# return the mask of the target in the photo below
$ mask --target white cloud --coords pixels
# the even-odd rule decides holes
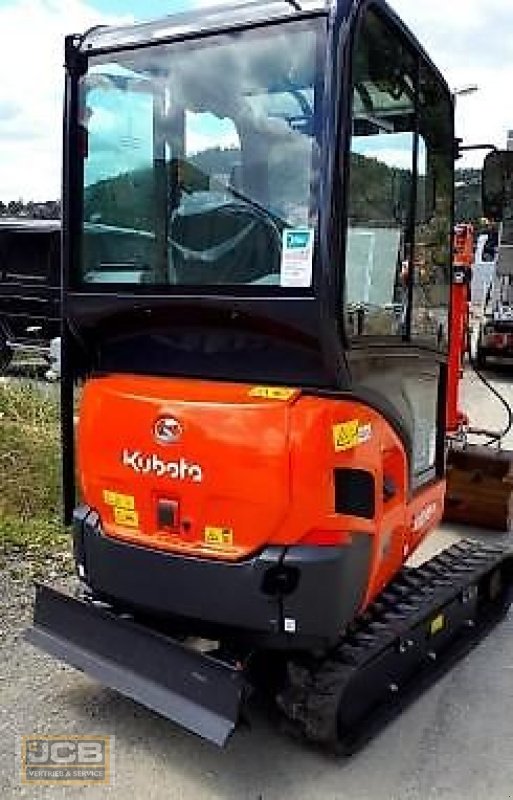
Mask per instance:
[[[64,35],[71,32],[80,32],[95,24],[119,22],[119,18],[109,18],[88,6],[86,0],[9,0],[0,5],[0,199],[46,199],[59,196],[60,184],[62,95],[64,74],[62,66]],[[453,88],[472,83],[478,84],[481,90],[475,95],[460,99],[457,108],[457,129],[467,143],[489,141],[503,147],[507,130],[513,127],[513,103],[507,103],[513,84],[513,4],[506,0],[391,0],[394,7],[420,39]],[[195,6],[210,4],[211,0],[195,0]],[[473,160],[477,164],[483,159],[479,153]],[[191,0],[184,0],[185,8]]]
[[[0,199],[50,199],[60,196],[61,158],[62,103],[64,80],[64,38],[66,34],[84,31],[92,25],[120,21],[113,18],[106,18],[80,0],[15,0],[0,6],[0,74],[2,78],[0,86]]]
[[[410,0],[392,0],[395,9],[418,37],[453,89],[475,83],[479,88],[478,93],[458,99],[456,111],[457,133],[467,144],[492,143],[500,147],[505,147],[507,131],[513,127],[513,103],[508,101],[513,83],[513,5],[507,0],[433,0],[415,3]],[[483,153],[478,153],[466,159],[478,166],[482,163]]]

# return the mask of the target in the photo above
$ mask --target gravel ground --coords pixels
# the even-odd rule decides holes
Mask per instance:
[[[347,761],[337,761],[281,736],[257,709],[253,715],[251,728],[240,728],[225,751],[220,751],[154,714],[36,651],[22,639],[22,631],[29,621],[32,601],[31,565],[14,558],[0,566],[0,798],[64,798],[144,798],[148,800],[244,800],[310,800],[435,800],[513,800],[513,760],[510,755],[513,732],[513,618],[511,614],[475,651],[396,719],[358,755]],[[17,736],[33,733],[111,734],[115,737],[115,784],[108,788],[21,787],[14,754]],[[502,411],[474,379],[466,379],[465,406],[489,426],[500,424]],[[423,557],[464,535],[480,533],[446,526],[424,548]],[[513,402],[513,383],[505,369],[497,375],[497,381]],[[66,566],[51,560],[45,570],[65,583]]]

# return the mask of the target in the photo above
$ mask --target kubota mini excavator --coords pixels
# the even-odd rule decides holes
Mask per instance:
[[[499,548],[463,541],[414,570],[404,563],[443,516],[453,216],[453,102],[448,87],[418,43],[383,1],[265,0],[170,17],[159,22],[94,30],[66,41],[62,388],[64,491],[67,520],[73,519],[74,552],[82,593],[73,597],[39,585],[30,639],[42,648],[197,733],[222,745],[232,731],[252,690],[267,690],[290,725],[311,741],[349,752],[386,711],[434,676],[503,617],[510,603],[512,559]],[[73,388],[83,382],[75,457]],[[75,462],[81,488],[75,501]]]

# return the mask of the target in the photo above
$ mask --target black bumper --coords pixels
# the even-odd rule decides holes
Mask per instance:
[[[181,556],[137,546],[107,537],[102,533],[101,522],[96,513],[83,505],[76,510],[74,518],[74,550],[79,573],[95,594],[147,614],[188,620],[200,627],[217,626],[246,635],[263,637],[269,646],[303,647],[333,641],[354,617],[363,600],[368,580],[371,552],[371,536],[355,533],[350,544],[334,547],[268,547],[252,558],[236,563]]]

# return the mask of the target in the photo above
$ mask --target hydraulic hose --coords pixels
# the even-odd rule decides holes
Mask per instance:
[[[484,445],[489,446],[495,444],[500,445],[502,441],[509,433],[513,427],[513,410],[510,404],[497,388],[493,386],[477,367],[472,352],[470,327],[467,328],[467,349],[470,365],[473,371],[484,385],[495,397],[501,404],[506,412],[507,417],[507,421],[503,430],[495,433],[490,433],[490,438]],[[472,428],[468,432],[473,433]],[[473,431],[479,435],[479,431]]]

